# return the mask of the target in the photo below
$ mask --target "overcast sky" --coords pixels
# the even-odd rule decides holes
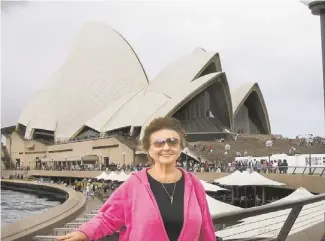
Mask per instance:
[[[298,134],[311,133],[324,136],[324,121],[320,31],[319,17],[313,16],[307,7],[299,1],[227,1],[208,2],[125,2],[43,2],[9,3],[3,5],[1,20],[1,84],[1,126],[8,126],[16,123],[23,108],[31,97],[63,63],[74,40],[84,23],[89,22],[104,22],[117,30],[128,40],[138,55],[150,79],[152,79],[168,64],[191,52],[196,47],[201,47],[209,51],[219,51],[223,68],[226,73],[231,88],[235,88],[247,82],[258,82],[262,90],[268,109],[273,133],[294,136]]]

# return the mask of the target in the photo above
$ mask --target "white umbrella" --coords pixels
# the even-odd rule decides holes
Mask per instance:
[[[112,172],[108,174],[108,176],[103,180],[107,180],[118,181],[118,176],[113,170]]]
[[[289,213],[290,213],[290,209],[287,209],[278,211],[259,215],[243,219],[241,223],[236,225],[231,226],[217,232],[216,234],[220,237],[227,239],[234,239],[238,240],[252,238],[250,237],[263,238],[270,238],[278,235],[278,234],[285,222]],[[298,217],[294,223],[289,235],[302,231],[310,227],[319,223],[324,222],[325,201],[321,201],[306,205],[303,207]],[[271,206],[277,203],[281,203],[296,200],[301,200],[310,197],[314,196],[305,189],[300,188],[288,196],[284,198],[264,206]],[[268,229],[273,230],[270,233]]]
[[[202,184],[205,189],[205,191],[215,192],[220,191],[230,191],[227,189],[223,188],[216,185],[214,185],[202,180],[200,180]]]
[[[123,170],[117,175],[118,177],[118,181],[122,182],[126,181],[129,177],[129,175],[127,175]]]
[[[241,172],[237,170],[233,173],[227,176],[217,179],[213,181],[223,185],[234,186],[280,186],[285,185],[285,184],[271,180],[254,171],[252,172],[246,172],[248,171]]]
[[[209,210],[211,215],[220,214],[220,213],[233,211],[242,210],[242,208],[231,205],[220,201],[213,198],[208,195],[206,195],[207,201],[209,208]]]
[[[250,174],[252,178],[251,180],[253,180],[253,184],[251,185],[255,185],[272,186],[282,186],[286,184],[278,182],[277,182],[267,178],[260,174],[254,171]]]
[[[223,185],[228,185],[230,186],[239,185],[240,182],[241,184],[242,179],[241,181],[242,177],[243,177],[241,172],[237,170],[237,171],[234,172],[224,177],[217,179],[214,180],[214,182],[219,183]]]
[[[97,180],[104,179],[105,181],[105,177],[106,179],[109,175],[105,172],[102,172],[100,175],[95,177]]]

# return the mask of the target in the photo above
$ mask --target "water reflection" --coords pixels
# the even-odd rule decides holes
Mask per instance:
[[[39,213],[44,212],[51,208],[59,205],[65,201],[62,197],[56,197],[52,195],[42,194],[33,194],[4,189],[1,189],[1,220],[2,224],[7,224],[16,222],[16,221],[25,218],[23,217],[34,215]]]

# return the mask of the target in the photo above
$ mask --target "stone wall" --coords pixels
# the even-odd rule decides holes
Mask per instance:
[[[43,184],[11,180],[1,180],[1,185],[15,189],[21,189],[39,190],[68,196],[68,199],[64,203],[45,212],[35,215],[27,217],[12,224],[2,225],[1,230],[1,240],[6,241],[30,241],[35,235],[44,235],[50,233],[53,228],[63,226],[64,224],[73,220],[85,209],[86,203],[86,198],[82,193],[74,191],[73,189],[54,184]]]

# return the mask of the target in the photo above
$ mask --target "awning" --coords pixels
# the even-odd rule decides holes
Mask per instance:
[[[249,172],[245,171],[241,172],[237,170],[229,175],[226,176],[218,179],[216,179],[213,181],[222,185],[231,186],[282,186],[286,184],[278,182],[277,182],[267,178],[258,173],[254,171],[253,172]]]
[[[223,188],[216,185],[214,185],[202,180],[201,181],[200,179],[201,183],[205,189],[205,191],[215,192],[220,191],[230,191],[227,189]]]
[[[48,162],[52,161],[52,158],[47,158],[49,157],[45,158],[40,158],[41,162]]]
[[[81,161],[81,157],[79,156],[67,156],[66,160],[69,161]]]
[[[98,161],[98,156],[96,155],[86,155],[82,157],[82,160],[85,161]]]
[[[241,210],[242,210],[242,208],[225,203],[215,199],[206,194],[207,201],[209,209],[211,215],[216,215],[221,213],[234,211]]]

